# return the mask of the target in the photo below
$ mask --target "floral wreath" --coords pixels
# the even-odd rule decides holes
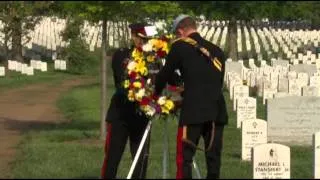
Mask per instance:
[[[177,88],[173,86],[168,85],[166,89],[163,91],[162,96],[158,97],[154,94],[154,84],[155,76],[164,65],[165,61],[170,49],[172,37],[171,35],[166,35],[161,37],[149,39],[142,47],[135,47],[132,52],[131,57],[126,63],[125,78],[123,85],[127,93],[128,100],[134,102],[138,104],[139,108],[143,113],[149,117],[152,117],[156,115],[171,114],[176,108],[175,102],[172,97]]]

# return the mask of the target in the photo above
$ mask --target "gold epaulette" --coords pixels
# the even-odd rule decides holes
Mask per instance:
[[[180,38],[176,39],[171,43],[173,44],[178,41],[183,40],[181,41],[186,42],[192,45],[196,45],[198,43],[196,41],[191,38],[187,37],[183,38]]]
[[[203,54],[210,58],[211,61],[216,68],[221,72],[222,70],[222,65],[220,61],[216,57],[212,58],[211,57],[210,53],[206,48],[202,47],[198,47]],[[194,46],[197,46],[198,45],[197,41],[194,40],[194,39],[187,37],[183,38],[179,38],[173,41],[172,44],[176,42],[181,40],[181,41],[185,42]]]

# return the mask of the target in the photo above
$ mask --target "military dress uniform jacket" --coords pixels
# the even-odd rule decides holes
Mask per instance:
[[[116,88],[116,90],[111,99],[111,100],[107,114],[106,119],[107,122],[112,122],[118,120],[126,120],[125,116],[131,114],[136,113],[135,110],[136,110],[135,103],[129,101],[123,87],[122,88],[122,83],[124,80],[125,67],[127,59],[130,58],[130,57],[132,50],[128,48],[119,48],[114,54],[112,58],[112,67],[114,83]]]
[[[198,124],[208,121],[213,121],[217,124],[224,125],[228,123],[228,118],[225,101],[222,92],[224,74],[225,64],[225,57],[223,51],[217,46],[204,39],[197,33],[193,33],[188,36],[195,40],[201,46],[206,48],[211,54],[211,56],[217,58],[222,65],[220,70],[214,67],[213,64],[208,57],[204,55],[201,51],[194,46],[181,40],[176,41],[172,46],[167,58],[165,66],[161,70],[156,77],[155,90],[156,94],[160,94],[168,81],[168,80],[177,68],[181,73],[184,84],[183,100],[180,115],[179,125]]]

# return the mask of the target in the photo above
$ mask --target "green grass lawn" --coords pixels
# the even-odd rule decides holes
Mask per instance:
[[[14,164],[13,175],[14,178],[99,178],[103,157],[103,150],[104,142],[95,143],[99,137],[99,108],[100,92],[98,83],[93,85],[79,87],[72,90],[62,96],[58,103],[60,109],[71,122],[57,125],[48,125],[33,130],[27,133],[25,140],[20,144],[21,154]],[[239,178],[253,178],[251,162],[245,162],[241,161],[241,130],[236,128],[236,114],[232,110],[232,104],[225,91],[230,118],[229,125],[225,128],[221,174],[221,178],[226,178],[230,179]],[[151,146],[147,178],[162,178],[163,121],[154,121],[151,133]],[[291,178],[312,178],[312,147],[291,147]],[[175,178],[176,165],[175,164],[175,151],[177,120],[170,120],[168,129],[169,135],[169,163],[168,178]],[[126,178],[128,172],[131,164],[131,158],[127,146],[118,170],[118,178]],[[203,151],[197,151],[196,157],[202,176],[205,177],[206,171]],[[258,118],[265,118],[265,109],[262,104],[261,97],[258,100]],[[76,143],[80,140],[86,140],[93,143],[82,144]],[[108,86],[109,98],[113,91],[112,84]]]

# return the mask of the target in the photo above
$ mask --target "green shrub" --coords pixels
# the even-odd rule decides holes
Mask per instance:
[[[85,42],[85,41],[78,38],[74,38],[76,39],[71,39],[70,42],[69,46],[63,50],[62,55],[63,59],[67,60],[68,69],[68,73],[69,72],[73,74],[93,74],[98,73],[99,58],[101,58],[96,53],[92,52],[90,52],[88,46]]]

